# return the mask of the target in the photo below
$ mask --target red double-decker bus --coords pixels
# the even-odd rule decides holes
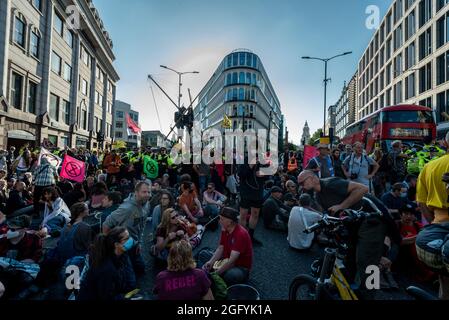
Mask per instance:
[[[355,123],[348,127],[345,136],[341,141],[345,144],[352,144],[358,141],[364,143],[367,152],[370,154],[376,145],[380,145],[383,151],[389,151],[394,140],[400,140],[406,143],[414,143],[422,141],[424,137],[431,136],[434,140],[436,136],[436,126],[433,112],[430,108],[416,105],[398,105],[383,108]]]

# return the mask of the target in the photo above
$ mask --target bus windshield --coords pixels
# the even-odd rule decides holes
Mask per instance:
[[[382,121],[384,123],[434,123],[432,111],[385,111],[381,113]]]

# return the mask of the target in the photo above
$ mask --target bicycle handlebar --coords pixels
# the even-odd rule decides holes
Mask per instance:
[[[343,216],[339,217],[335,217],[331,216],[326,213],[324,214],[322,219],[304,230],[304,233],[309,234],[314,232],[320,229],[325,228],[334,227],[340,225],[346,225],[357,222],[369,217],[382,217],[382,212],[378,210],[374,212],[370,213],[362,211],[358,211],[350,209],[346,209],[342,211]]]

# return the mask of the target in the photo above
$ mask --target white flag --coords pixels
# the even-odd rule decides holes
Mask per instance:
[[[61,165],[62,161],[62,159],[57,156],[53,154],[49,151],[42,147],[41,148],[41,149],[38,161],[38,167],[41,163],[41,159],[44,157],[48,160],[49,164],[57,168]]]

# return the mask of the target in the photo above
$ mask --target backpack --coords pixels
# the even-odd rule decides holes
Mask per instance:
[[[222,277],[217,274],[218,273],[212,272],[214,273],[209,273],[208,276],[211,282],[211,290],[215,299],[218,300],[226,300],[227,296],[227,290],[228,288],[225,282]]]

